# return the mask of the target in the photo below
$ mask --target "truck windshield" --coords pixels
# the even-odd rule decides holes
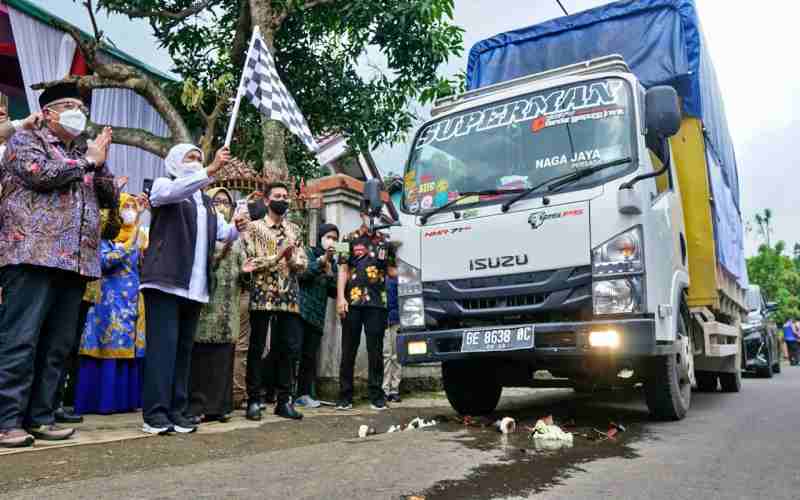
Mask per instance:
[[[633,104],[628,84],[621,79],[609,78],[558,87],[501,101],[449,116],[426,125],[417,136],[404,178],[404,207],[411,212],[419,212],[442,206],[465,192],[526,189],[563,174],[626,157],[632,156],[633,120]],[[602,170],[570,185],[561,192],[578,190],[610,180],[633,168],[630,163]],[[466,204],[497,199],[497,194],[466,198],[458,204]]]

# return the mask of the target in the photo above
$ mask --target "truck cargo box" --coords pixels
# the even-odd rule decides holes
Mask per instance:
[[[470,90],[567,65],[612,54],[621,54],[645,88],[657,85],[671,85],[677,90],[682,102],[684,118],[680,132],[671,142],[674,153],[674,161],[682,192],[686,225],[691,285],[689,301],[692,307],[707,307],[732,314],[742,309],[747,278],[743,247],[743,227],[741,219],[737,165],[720,91],[693,0],[640,0],[618,2],[533,26],[501,34],[477,43],[470,52],[467,70],[467,85]]]

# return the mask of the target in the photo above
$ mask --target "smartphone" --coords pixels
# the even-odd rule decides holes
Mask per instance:
[[[236,214],[245,213],[247,210],[247,200],[243,198],[238,200],[237,199],[235,212]]]
[[[142,184],[142,192],[143,192],[149,196],[150,194],[153,183],[154,182],[152,178],[144,178]]]
[[[339,255],[345,256],[349,256],[350,246],[348,242],[338,242],[334,244],[334,248],[335,252]]]

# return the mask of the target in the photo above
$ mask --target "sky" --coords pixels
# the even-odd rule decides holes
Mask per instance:
[[[746,221],[765,208],[772,208],[774,215],[774,240],[786,240],[790,249],[800,238],[800,213],[795,204],[799,202],[794,190],[796,182],[800,193],[800,72],[798,52],[800,45],[797,22],[800,17],[800,3],[795,0],[770,0],[759,2],[720,0],[696,0],[708,47],[715,65],[737,156],[742,197],[742,214]],[[474,43],[498,33],[539,23],[563,15],[555,0],[456,0],[455,22],[466,30],[464,37],[465,49],[462,58],[452,58],[440,72],[449,75],[465,68],[467,54]],[[97,21],[119,48],[160,69],[170,71],[170,59],[164,50],[159,49],[148,24],[143,21],[131,21],[124,17],[100,15]],[[89,31],[90,25],[84,10],[70,0],[30,0],[65,19]],[[407,156],[408,144],[380,149],[373,154],[383,172],[401,172]],[[602,0],[561,0],[571,14],[607,3]],[[751,234],[745,243],[748,255],[754,253],[760,242]]]

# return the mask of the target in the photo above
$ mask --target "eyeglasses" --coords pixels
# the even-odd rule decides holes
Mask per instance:
[[[64,111],[79,110],[88,116],[89,114],[89,108],[84,105],[84,104],[72,101],[66,101],[62,102],[58,102],[50,105],[45,108],[50,109],[57,111]]]
[[[216,199],[211,202],[215,206],[232,206],[231,202],[227,200],[221,199]]]

